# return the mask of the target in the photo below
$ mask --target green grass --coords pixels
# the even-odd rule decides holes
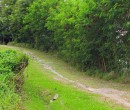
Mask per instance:
[[[22,48],[18,47],[19,48],[12,46],[13,47],[9,46],[2,46],[2,48],[8,48],[6,47],[10,48],[23,50],[28,52],[32,52],[34,55],[38,57],[42,60],[44,60],[45,63],[50,66],[58,72],[64,76],[70,78],[68,79],[76,80],[88,86],[95,88],[112,88],[124,91],[129,91],[130,93],[130,85],[128,84],[118,83],[114,81],[108,81],[101,79],[100,79],[96,77],[91,77],[85,74],[87,73],[79,71],[76,67],[74,67],[68,63],[64,62],[61,58],[58,57],[56,53],[47,53],[43,52],[33,49]]]
[[[85,97],[87,100],[86,96],[89,95],[91,98],[92,96],[92,101],[88,100],[85,102],[84,98],[81,97],[82,95],[80,96],[73,96],[74,97],[70,99],[70,102],[63,100],[64,98],[58,102],[54,102],[54,105],[53,103],[48,105],[49,100],[57,93],[60,95],[58,101],[61,97],[61,94],[67,93],[66,91],[65,92],[63,91],[60,93],[56,91],[60,89],[56,89],[55,91],[56,84],[53,83],[59,83],[53,80],[52,77],[54,76],[53,73],[50,72],[46,70],[42,67],[40,67],[38,63],[34,62],[31,61],[31,62],[25,73],[26,73],[25,76],[27,76],[25,80],[24,90],[25,90],[23,94],[24,103],[23,104],[26,109],[27,110],[68,110],[70,109],[65,107],[67,106],[69,107],[72,104],[74,104],[72,106],[76,105],[80,106],[83,105],[84,107],[83,109],[79,108],[74,108],[74,110],[84,110],[85,108],[88,110],[87,107],[87,105],[89,109],[89,106],[85,103],[91,104],[89,103],[95,100],[96,100],[97,104],[95,105],[101,104],[100,106],[101,106],[105,107],[101,109],[97,107],[95,110],[115,110],[115,109],[110,107],[110,106],[114,106],[116,107],[119,105],[113,104],[109,104],[111,105],[107,104],[112,102],[110,102],[104,103],[104,97],[103,100],[100,100],[100,97],[96,95],[84,93],[78,91],[80,95],[81,94],[86,94],[82,97]],[[38,57],[42,60],[44,60],[45,63],[50,66],[58,72],[62,74],[64,76],[69,78],[70,79],[81,82],[82,83],[87,85],[88,86],[96,88],[113,88],[122,90],[126,90],[130,91],[130,87],[128,84],[124,84],[116,83],[112,81],[105,81],[100,79],[87,76],[84,72],[82,72],[78,71],[75,67],[73,67],[69,64],[63,61],[54,53],[47,53],[32,49],[22,48],[18,47],[4,46],[0,46],[0,48],[11,48],[15,49],[22,50],[33,53],[34,55]],[[62,84],[61,83],[59,88],[63,88],[64,87],[66,89],[66,87],[70,89],[73,88],[70,86],[63,87],[66,86]],[[48,79],[50,85],[48,85],[48,87],[45,87],[46,84],[42,84]],[[82,104],[81,105],[77,104],[81,101],[78,101],[76,97],[80,97]],[[72,95],[68,93],[67,101]],[[54,109],[54,106],[61,106],[59,107],[55,107]],[[71,89],[73,90],[75,91],[76,89]],[[69,103],[70,104],[69,106],[67,104]],[[51,88],[47,88],[49,87],[53,87]],[[70,92],[72,90],[69,90],[69,91]],[[73,94],[75,94],[75,93],[74,91]],[[91,103],[94,105],[96,104]],[[121,109],[116,109],[118,110],[120,110]],[[53,106],[53,108],[50,107]],[[61,108],[64,107],[63,109]],[[76,93],[77,94],[78,94],[77,92]],[[74,100],[75,98],[75,102]]]
[[[80,82],[88,86],[96,88],[112,88],[125,91],[129,91],[130,93],[130,85],[128,84],[119,83],[114,81],[108,81],[101,79],[100,79],[96,77],[92,77],[85,74],[87,73],[83,72],[82,72],[73,66],[71,64],[67,63],[60,58],[58,57],[56,53],[48,53],[42,52],[34,49],[20,48],[23,50],[27,50],[25,51],[31,52],[36,56],[43,60],[46,64],[50,66],[58,72],[64,76],[70,79],[79,81]]]
[[[26,110],[124,110],[120,108],[111,107],[111,105],[105,102],[103,102],[100,100],[98,99],[101,98],[97,95],[92,94],[77,90],[78,89],[74,88],[71,86],[63,84],[54,80],[53,79],[51,73],[47,70],[46,70],[34,61],[30,61],[29,65],[26,70],[25,73],[25,82],[23,87],[23,91],[24,91],[22,95],[23,106],[25,109]],[[53,97],[55,94],[59,94],[59,96],[57,100],[51,103],[50,102],[50,101]]]
[[[129,84],[125,84],[113,81],[113,80],[108,81],[94,77],[89,76],[84,72],[82,72],[75,67],[68,63],[67,63],[60,58],[54,53],[47,53],[35,50],[31,49],[33,50],[27,49],[27,51],[29,51],[33,53],[40,58],[44,60],[44,62],[50,66],[55,70],[64,76],[70,79],[79,81],[80,82],[88,86],[90,86],[96,88],[112,88],[125,91],[129,91],[130,93],[130,86]]]

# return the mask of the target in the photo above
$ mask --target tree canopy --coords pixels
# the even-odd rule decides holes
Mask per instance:
[[[125,68],[129,68],[129,57],[130,53],[129,49],[130,29],[130,4],[129,0],[43,0],[0,0],[0,41],[5,43],[10,41],[14,41],[20,43],[27,43],[33,47],[41,50],[50,51],[57,51],[66,61],[71,62],[79,66],[82,70],[93,69],[98,69],[105,72],[115,71],[118,72]]]

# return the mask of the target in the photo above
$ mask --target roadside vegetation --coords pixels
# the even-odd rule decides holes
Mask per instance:
[[[22,53],[11,50],[0,50],[0,110],[17,110],[19,105],[20,99],[19,94],[18,96],[18,92],[22,91],[21,90],[21,89],[23,82],[23,72],[25,68],[28,63],[28,57]]]

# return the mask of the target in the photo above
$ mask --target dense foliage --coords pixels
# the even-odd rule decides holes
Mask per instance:
[[[20,77],[22,77],[21,70],[22,72],[22,68],[23,70],[27,64],[28,60],[28,58],[24,55],[15,51],[11,50],[7,50],[5,51],[1,51],[0,54],[0,110],[16,110],[18,108],[19,98],[16,92],[16,90],[17,92],[21,84],[21,80],[24,80]]]
[[[64,57],[66,61],[71,62],[79,66],[82,70],[93,69],[97,69],[105,72],[109,72],[114,71],[118,73],[124,69],[122,68],[129,68],[129,57],[130,51],[129,53],[130,23],[130,4],[129,0],[43,0],[1,0],[0,5],[1,3],[0,20],[0,36],[1,42],[15,41],[21,43],[28,43],[33,47],[41,50],[50,51],[54,50],[58,51],[60,55]]]

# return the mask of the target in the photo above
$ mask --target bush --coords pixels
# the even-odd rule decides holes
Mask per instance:
[[[28,57],[25,55],[19,52],[18,52],[11,50],[8,50],[4,51],[0,51],[0,110],[17,110],[18,106],[19,100],[18,94],[15,92],[19,90],[21,84],[17,82],[17,77],[19,77],[21,81],[24,79],[21,79],[23,69],[27,66],[28,62]]]

